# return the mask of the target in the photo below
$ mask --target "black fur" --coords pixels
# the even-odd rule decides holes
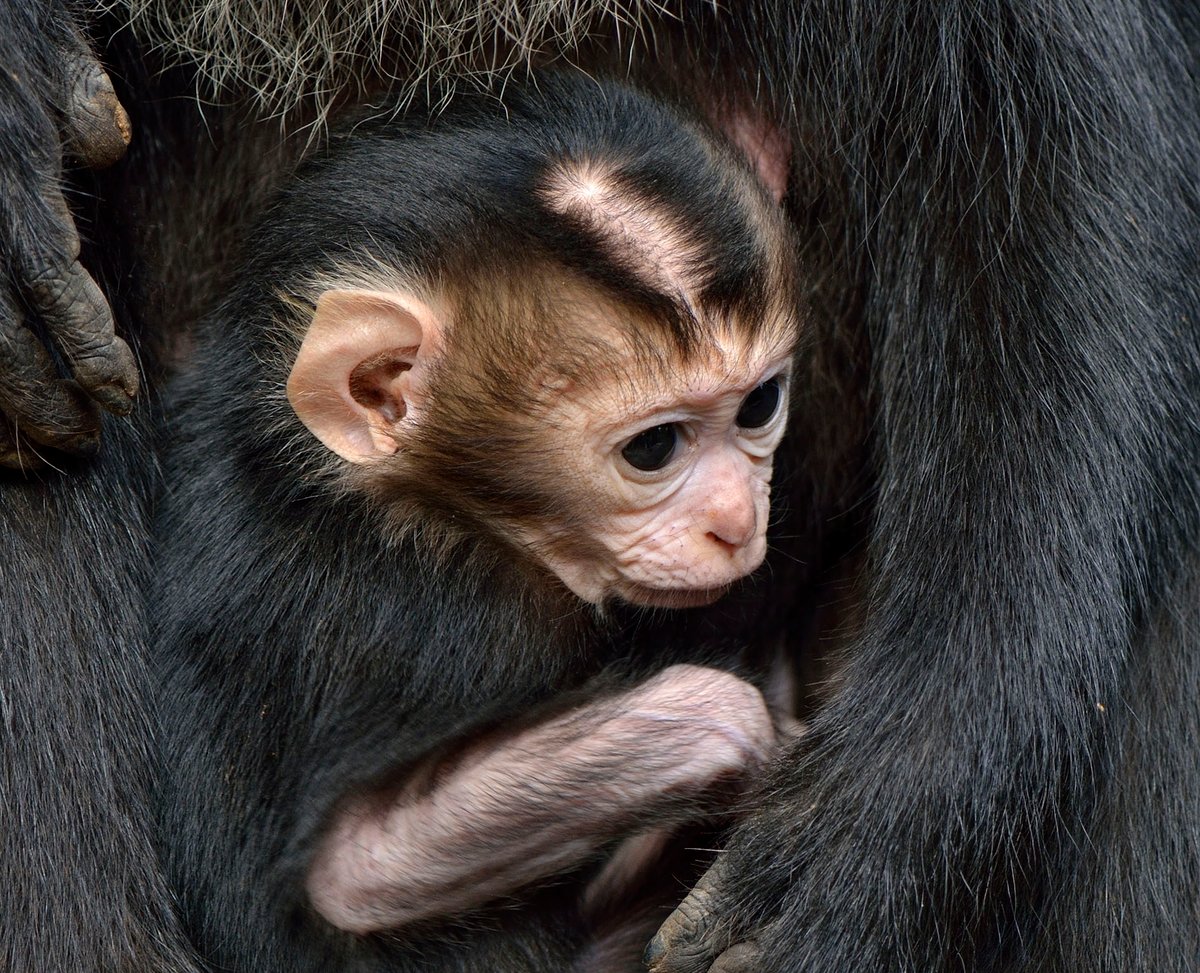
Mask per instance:
[[[149,545],[149,503],[156,470],[146,404],[128,421],[105,420],[101,454],[87,465],[59,455],[29,477],[0,470],[0,887],[0,969],[15,971],[195,971],[153,848],[150,800],[155,740],[142,593]],[[14,2],[0,6],[0,325],[9,326],[12,310],[24,304],[22,271],[47,253],[61,257],[62,225],[40,194],[59,180],[58,112],[63,108],[60,66],[72,22],[60,4]],[[128,336],[139,331],[132,307],[136,291],[126,265],[107,287]],[[77,194],[85,237],[84,212],[111,220],[112,212]],[[83,410],[88,429],[99,428],[99,415]],[[92,252],[84,258],[97,271],[101,263]]]
[[[796,10],[800,84],[791,89],[800,112],[818,106],[808,143],[840,150],[823,160],[855,206],[837,221],[849,257],[858,260],[877,405],[872,439],[877,485],[870,521],[866,629],[848,660],[842,688],[813,722],[813,735],[777,766],[759,814],[733,840],[734,912],[762,920],[763,970],[929,969],[1191,969],[1200,953],[1196,892],[1178,892],[1199,861],[1197,806],[1175,796],[1194,787],[1194,775],[1176,776],[1178,753],[1194,743],[1196,667],[1187,591],[1194,585],[1198,465],[1196,110],[1194,60],[1169,12],[1113,3],[890,9],[887,21],[833,3]],[[1161,752],[1146,749],[1145,721],[1173,713]],[[1159,680],[1169,670],[1191,689]]]
[[[829,555],[812,537],[862,529],[867,554],[865,631],[813,735],[786,758],[727,858],[735,877],[725,918],[766,945],[762,970],[1191,970],[1200,956],[1196,637],[1198,322],[1197,90],[1200,25],[1191,4],[1036,0],[966,4],[749,1],[735,5],[687,5],[684,19],[613,40],[600,30],[573,55],[584,62],[628,61],[646,81],[765,100],[795,137],[792,206],[813,274],[823,363],[811,373],[812,421],[793,435],[791,550],[817,572]],[[138,201],[113,218],[131,217],[157,255],[186,240],[193,256],[161,262],[169,319],[181,320],[220,276],[228,238],[279,166],[276,128],[244,129],[226,112],[201,125],[193,105],[157,98],[123,61],[126,104],[156,107],[138,130],[153,145],[104,184]],[[115,821],[117,805],[97,783],[97,767],[146,735],[139,722],[78,707],[92,752],[70,773],[42,747],[19,749],[4,782],[4,833],[52,883],[53,911],[25,866],[12,870],[0,935],[19,968],[113,968],[111,946],[129,930],[123,897],[97,877],[85,892],[57,878],[78,847],[56,816],[42,788],[50,773],[64,798]],[[112,696],[110,685],[139,671],[113,648],[138,620],[118,613],[73,573],[63,594],[89,633],[115,633],[84,659],[79,636],[62,617],[16,616],[3,641],[6,700],[11,712],[28,712],[46,684],[67,706]],[[135,529],[95,470],[86,490],[54,480],[3,489],[6,545],[39,530],[36,542],[5,552],[5,610],[48,592],[49,571],[72,533]],[[96,837],[94,853],[149,877],[137,825]],[[57,6],[8,4],[0,18],[0,50],[46,52],[40,33],[18,28],[17,14]],[[35,129],[7,126],[0,146],[4,173],[19,172]],[[754,618],[767,633],[781,620],[800,633],[781,560],[774,614]],[[89,572],[116,573],[127,590],[137,576],[103,544]],[[72,752],[61,722],[44,718],[30,730]],[[428,591],[428,626],[456,624],[439,612],[444,592]],[[147,251],[118,247],[107,256],[123,272]],[[81,658],[77,677],[53,674],[52,661]],[[858,464],[861,416],[870,432],[868,458]],[[667,636],[689,639],[690,628],[673,622]],[[98,931],[83,937],[76,916]]]

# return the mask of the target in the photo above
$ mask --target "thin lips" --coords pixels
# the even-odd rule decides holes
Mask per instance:
[[[730,584],[707,588],[654,588],[640,585],[628,584],[621,589],[621,597],[632,604],[650,607],[676,608],[699,607],[712,604],[728,591]]]

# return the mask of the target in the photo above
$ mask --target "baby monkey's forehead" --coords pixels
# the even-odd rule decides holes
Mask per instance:
[[[747,333],[729,329],[705,339],[685,353],[673,348],[669,354],[661,344],[656,348],[657,354],[647,354],[645,348],[626,350],[626,361],[586,388],[575,400],[588,411],[593,427],[618,428],[645,421],[673,410],[699,413],[735,403],[764,380],[789,371],[795,339],[775,332]]]
[[[764,370],[776,370],[790,359],[797,344],[799,329],[794,319],[784,316],[772,321],[757,320],[750,322],[737,318],[718,318],[712,315],[699,315],[698,335],[684,345],[670,340],[660,333],[648,337],[644,332],[624,335],[622,352],[626,355],[630,370],[648,382],[664,388],[685,389],[710,386],[734,389],[746,384],[756,384]]]

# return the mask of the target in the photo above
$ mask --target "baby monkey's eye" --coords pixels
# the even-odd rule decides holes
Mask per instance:
[[[663,469],[674,455],[678,438],[677,424],[670,423],[657,426],[638,434],[625,445],[621,452],[625,460],[636,469],[648,472]]]
[[[736,418],[737,426],[747,429],[756,429],[765,425],[775,416],[781,397],[781,379],[777,376],[763,382],[749,393],[743,402]]]

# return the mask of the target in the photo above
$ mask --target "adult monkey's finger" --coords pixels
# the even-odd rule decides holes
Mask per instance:
[[[743,942],[734,945],[720,954],[710,968],[709,973],[757,973],[761,968],[761,953],[753,943]]]
[[[732,932],[724,918],[721,906],[723,867],[721,857],[699,879],[694,888],[662,925],[645,952],[644,961],[650,973],[708,973],[716,959],[731,946]]]
[[[57,246],[45,248],[26,259],[33,263],[24,268],[25,285],[42,322],[69,364],[79,385],[108,411],[120,415],[128,414],[139,386],[137,364],[129,347],[115,335],[112,314],[101,290],[78,261],[79,240],[60,190],[49,189],[45,199],[60,216]]]
[[[66,148],[70,155],[92,168],[102,168],[113,164],[123,155],[131,139],[131,125],[128,115],[117,97],[110,79],[81,36],[75,35],[64,53],[62,110],[64,118]]]
[[[46,378],[55,374],[53,363],[48,353],[36,336],[26,327],[13,296],[5,289],[0,289],[0,341],[5,367],[0,373],[0,423],[10,430],[6,447],[14,458],[5,465],[16,465],[16,456],[20,454],[24,468],[24,445],[34,442],[79,455],[94,455],[99,443],[100,425],[96,408],[75,383],[60,378]]]

